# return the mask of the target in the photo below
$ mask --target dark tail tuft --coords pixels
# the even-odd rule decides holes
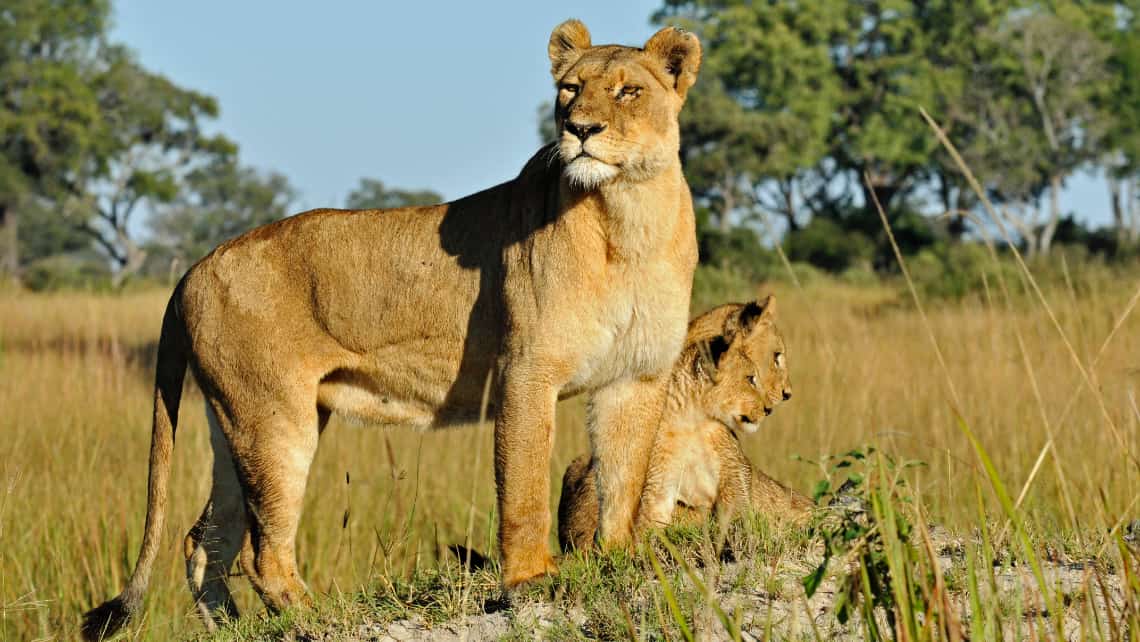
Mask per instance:
[[[84,639],[90,642],[95,642],[112,636],[126,625],[138,607],[140,601],[127,599],[123,596],[118,596],[89,611],[84,615],[81,632]]]
[[[448,550],[457,557],[460,564],[465,565],[469,565],[470,571],[483,570],[489,567],[490,562],[485,555],[459,544],[448,545]]]

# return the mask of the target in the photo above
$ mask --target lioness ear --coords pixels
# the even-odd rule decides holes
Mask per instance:
[[[673,78],[673,86],[682,99],[696,80],[701,60],[701,44],[694,34],[675,27],[667,27],[659,31],[645,43],[644,51],[659,60],[668,74]]]
[[[557,26],[552,32],[548,46],[548,54],[551,61],[551,73],[555,80],[559,80],[574,62],[582,55],[583,51],[591,46],[591,37],[585,25],[577,19],[570,19]]]

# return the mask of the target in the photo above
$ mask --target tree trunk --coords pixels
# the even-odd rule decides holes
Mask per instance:
[[[735,200],[734,187],[731,175],[726,175],[722,192],[723,208],[720,213],[718,222],[720,233],[727,235],[731,230],[730,212],[735,208]]]
[[[136,274],[141,270],[148,253],[125,234],[121,229],[118,234],[119,241],[123,249],[123,259],[112,277],[112,286],[117,289],[123,285],[128,279]]]
[[[1110,201],[1116,236],[1117,244],[1121,245],[1125,242],[1127,232],[1124,211],[1124,205],[1121,200],[1124,181],[1109,175],[1108,180],[1110,195]]]
[[[891,203],[898,190],[897,184],[885,181],[874,181],[873,179],[872,186],[868,186],[865,180],[860,180],[864,201],[866,218],[864,222],[867,227],[866,232],[880,227],[878,211],[874,202],[876,197],[889,221],[892,221],[891,212]]]
[[[957,204],[957,196],[949,180],[943,171],[938,174],[939,180],[939,193],[942,203],[943,214],[949,217],[947,224],[947,231],[952,243],[960,243],[966,230],[966,221]]]
[[[1140,206],[1140,178],[1133,178],[1125,183],[1126,190],[1125,199],[1125,213],[1127,224],[1127,237],[1129,242],[1134,244],[1140,241]]]
[[[798,231],[799,225],[796,219],[795,214],[796,210],[794,202],[794,183],[789,181],[786,189],[781,188],[785,201],[785,214],[788,226],[787,233]]]
[[[1038,217],[1035,213],[1032,218],[1020,212],[1016,214],[1011,213],[1006,207],[1000,210],[1002,217],[1014,228],[1025,243],[1025,251],[1027,258],[1031,258],[1035,256],[1037,251],[1038,234],[1034,224]]]
[[[1026,244],[1026,258],[1030,260],[1034,259],[1038,255],[1039,241],[1039,236],[1031,232],[1023,236]]]
[[[1060,212],[1059,197],[1061,189],[1061,177],[1058,175],[1053,175],[1050,179],[1050,194],[1049,217],[1048,221],[1040,233],[1038,248],[1041,254],[1045,255],[1049,253],[1052,241],[1058,225],[1060,217]]]
[[[15,207],[0,202],[0,273],[13,280],[17,279],[19,274],[19,265],[18,216]]]

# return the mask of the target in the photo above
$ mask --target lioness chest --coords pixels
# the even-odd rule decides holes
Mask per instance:
[[[604,275],[605,291],[565,325],[561,333],[566,345],[577,353],[575,372],[563,390],[566,395],[603,386],[614,381],[667,372],[680,349],[685,335],[689,296],[689,276],[681,273],[683,269],[665,259],[632,266],[613,267]]]

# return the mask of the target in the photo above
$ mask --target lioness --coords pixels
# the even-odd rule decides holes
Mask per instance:
[[[811,500],[755,469],[743,453],[735,431],[755,432],[760,421],[791,396],[784,341],[775,323],[775,298],[770,296],[762,302],[722,305],[693,320],[681,354],[672,369],[664,414],[650,456],[648,477],[637,522],[639,527],[669,525],[678,506],[686,509],[686,515],[714,513],[723,519],[748,508],[780,519],[801,520],[809,512]],[[559,539],[563,552],[592,545],[597,525],[598,505],[590,456],[576,458],[565,471],[559,507]]]
[[[702,52],[697,37],[674,28],[661,29],[641,47],[593,46],[585,25],[572,19],[554,29],[547,47],[557,91],[555,114],[561,139],[537,152],[515,179],[449,204],[382,211],[315,210],[264,226],[224,244],[189,270],[177,286],[165,313],[159,345],[145,533],[137,565],[123,594],[86,614],[84,632],[91,639],[116,630],[139,608],[160,543],[179,400],[187,365],[205,395],[214,454],[212,496],[186,540],[187,577],[208,628],[219,613],[236,611],[224,578],[240,550],[243,571],[271,610],[308,601],[295,558],[295,540],[308,471],[322,430],[333,412],[379,423],[429,428],[476,419],[486,385],[490,385],[503,583],[508,588],[555,570],[550,550],[549,467],[557,399],[590,392],[588,425],[600,499],[600,539],[609,546],[628,543],[671,364],[682,347],[697,252],[691,196],[680,167],[678,114],[698,71]]]

